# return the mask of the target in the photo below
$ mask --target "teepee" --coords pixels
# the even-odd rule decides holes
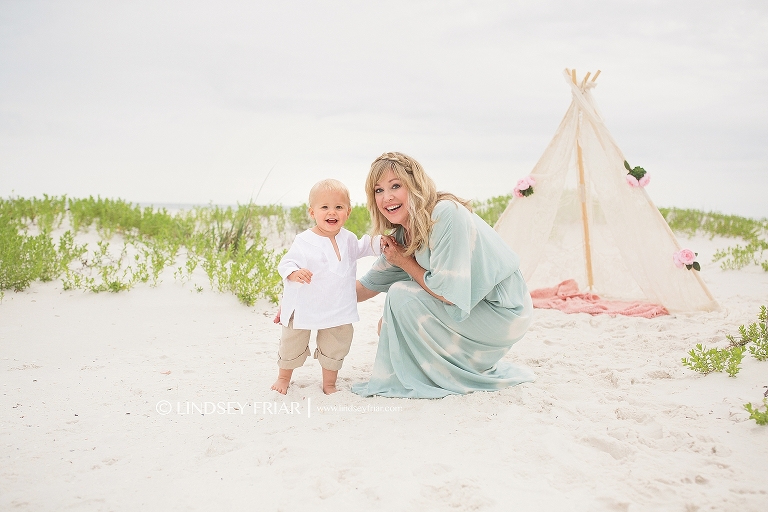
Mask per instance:
[[[575,71],[566,69],[564,73],[572,92],[572,102],[553,139],[531,173],[535,182],[532,195],[513,198],[495,226],[496,231],[521,258],[521,269],[530,289],[552,287],[568,279],[575,279],[582,291],[590,291],[606,299],[639,301],[662,305],[672,312],[715,310],[719,307],[697,271],[676,267],[672,256],[682,248],[643,187],[630,185],[626,178],[625,157],[608,131],[591,93],[600,70],[589,80],[590,72],[579,82]]]

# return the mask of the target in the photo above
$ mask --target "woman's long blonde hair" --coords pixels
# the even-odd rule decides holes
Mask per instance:
[[[405,186],[408,193],[408,226],[402,226],[407,230],[405,255],[411,255],[427,245],[433,222],[431,216],[434,208],[438,201],[447,199],[455,201],[472,211],[470,203],[450,193],[437,191],[434,182],[425,172],[420,164],[414,159],[404,154],[396,152],[389,152],[383,154],[372,163],[366,182],[365,187],[367,198],[367,205],[372,221],[372,234],[390,234],[397,226],[389,222],[379,210],[376,203],[375,192],[376,184],[387,171],[392,170]]]

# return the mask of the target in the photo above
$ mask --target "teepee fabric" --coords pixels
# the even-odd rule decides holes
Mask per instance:
[[[494,227],[521,259],[521,269],[530,289],[550,287],[569,279],[575,279],[580,287],[610,300],[638,300],[662,305],[672,312],[712,310],[719,308],[697,271],[674,266],[673,255],[682,248],[643,187],[631,187],[626,180],[625,157],[608,131],[591,93],[596,84],[587,77],[579,84],[574,73],[566,69],[565,75],[572,92],[573,100],[553,139],[531,173],[535,180],[534,193],[526,197],[514,197]]]

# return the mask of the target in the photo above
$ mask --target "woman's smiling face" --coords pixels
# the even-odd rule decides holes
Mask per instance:
[[[374,187],[374,193],[377,207],[382,214],[390,223],[403,226],[407,228],[409,216],[408,209],[408,192],[406,186],[396,175],[392,170],[388,170],[376,183]]]

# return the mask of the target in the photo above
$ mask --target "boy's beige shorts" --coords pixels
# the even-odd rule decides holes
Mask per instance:
[[[353,324],[346,324],[335,327],[317,330],[317,347],[314,353],[314,357],[324,369],[338,371],[342,366],[344,358],[349,352],[353,336]],[[309,355],[309,342],[311,330],[293,329],[293,318],[290,319],[288,327],[283,326],[281,339],[278,354],[278,367],[284,369],[294,369],[302,366]]]

